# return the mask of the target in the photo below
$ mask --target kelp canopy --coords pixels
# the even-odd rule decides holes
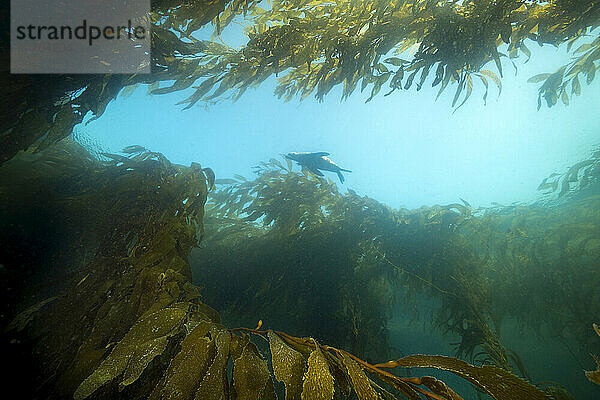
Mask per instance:
[[[152,93],[161,94],[193,88],[192,94],[181,103],[187,108],[199,102],[227,97],[238,98],[247,88],[257,86],[273,74],[280,78],[275,94],[288,100],[297,95],[302,99],[312,94],[321,99],[336,86],[341,86],[344,99],[358,87],[371,93],[369,100],[383,89],[385,94],[415,86],[418,91],[427,81],[443,90],[450,85],[454,86],[453,106],[460,106],[468,99],[477,81],[484,85],[486,98],[490,83],[500,88],[506,61],[524,54],[527,59],[533,55],[529,48],[533,43],[571,46],[598,26],[600,19],[600,0],[527,1],[523,0],[466,0],[462,1],[404,0],[389,1],[379,0],[287,0],[264,4],[255,0],[154,0],[152,4],[152,75],[45,76],[41,75],[10,76],[7,72],[9,63],[8,28],[0,40],[0,50],[3,68],[0,87],[4,89],[5,108],[0,115],[0,163],[8,160],[18,151],[43,138],[40,149],[67,136],[89,111],[98,118],[123,87],[140,83],[151,84]],[[553,106],[560,99],[567,105],[571,94],[580,95],[583,80],[590,84],[594,79],[600,57],[600,37],[593,31],[593,37],[574,49],[575,59],[551,74],[546,72],[532,78],[532,82],[541,82],[538,101]],[[193,35],[211,21],[217,35],[236,17],[246,20],[249,40],[240,50],[212,41],[200,40]],[[406,50],[414,46],[417,50],[410,59],[403,59]],[[2,13],[4,20],[9,20],[6,3]]]

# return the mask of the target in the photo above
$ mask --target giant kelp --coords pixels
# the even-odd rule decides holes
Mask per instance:
[[[62,208],[64,214],[84,214],[94,221],[86,226],[93,231],[97,243],[92,257],[82,260],[85,264],[64,269],[62,279],[68,282],[56,297],[24,314],[11,327],[17,330],[26,328],[24,340],[34,337],[33,350],[38,362],[54,374],[44,378],[55,384],[41,389],[58,396],[68,395],[98,366],[103,378],[94,378],[93,382],[104,382],[126,370],[128,386],[137,378],[146,365],[166,350],[168,341],[180,334],[184,323],[190,323],[190,315],[197,316],[196,320],[219,321],[216,313],[198,301],[198,289],[189,283],[190,273],[186,258],[190,248],[201,239],[203,208],[207,192],[206,179],[201,167],[174,166],[158,153],[146,152],[101,163],[93,159],[76,143],[66,143],[37,155],[26,154],[10,162],[3,170],[9,178],[17,172],[20,179],[3,181],[3,211],[11,215],[11,200],[21,203],[25,198],[36,209],[36,196],[54,192],[56,197],[45,197],[44,201],[53,203],[55,208]],[[127,361],[130,357],[151,351],[154,356],[132,364]],[[120,356],[116,360],[100,363],[110,349]],[[51,182],[48,192],[39,191],[40,185],[48,185],[47,180]],[[165,327],[161,335],[153,330],[162,323]],[[148,339],[148,343],[138,343],[138,338]],[[18,265],[5,265],[10,271]],[[156,336],[149,341],[150,332]],[[55,184],[65,182],[64,187]],[[84,164],[87,168],[76,168]]]
[[[204,284],[215,305],[229,317],[244,321],[244,316],[265,317],[274,324],[301,334],[310,330],[322,340],[345,347],[369,359],[381,357],[382,344],[387,343],[387,309],[394,301],[402,303],[409,312],[434,314],[437,327],[461,339],[456,343],[456,355],[478,364],[493,364],[505,370],[528,374],[519,356],[502,344],[503,321],[511,317],[543,338],[548,332],[564,341],[581,361],[594,346],[588,328],[600,310],[597,242],[600,204],[592,189],[596,186],[591,179],[585,191],[568,201],[550,207],[537,204],[527,205],[497,206],[475,210],[466,202],[409,210],[393,210],[375,201],[352,192],[340,194],[333,183],[317,177],[292,172],[275,159],[258,167],[256,180],[228,181],[225,188],[212,194],[207,208],[205,248],[192,257],[192,265],[199,283]],[[439,301],[426,310],[414,308],[413,299],[423,293]],[[322,310],[327,310],[328,318],[323,322]],[[316,291],[320,296],[306,297]],[[227,284],[218,283],[225,276]]]
[[[303,98],[312,94],[321,99],[336,86],[342,86],[344,99],[360,87],[362,91],[370,87],[371,99],[383,89],[386,94],[414,86],[419,90],[429,78],[440,93],[451,83],[456,86],[452,106],[460,106],[470,97],[475,83],[480,81],[485,89],[484,101],[491,82],[501,90],[502,59],[533,56],[526,43],[533,43],[570,46],[597,26],[600,18],[599,1],[565,0],[544,1],[502,0],[437,1],[425,0],[406,1],[402,0],[276,1],[266,10],[259,7],[256,0],[157,1],[152,2],[152,75],[60,75],[51,77],[42,75],[9,75],[8,29],[0,39],[0,58],[3,64],[0,85],[5,91],[5,106],[0,115],[0,163],[8,160],[17,152],[42,139],[40,148],[66,137],[88,112],[98,117],[125,86],[148,84],[152,93],[162,94],[194,88],[194,92],[181,102],[187,109],[199,101],[209,101],[229,96],[236,99],[250,87],[257,86],[270,76],[281,75],[275,93],[287,101],[297,95]],[[577,58],[554,73],[535,76],[533,82],[541,82],[539,103],[543,97],[550,107],[560,98],[567,104],[569,100],[568,84],[573,95],[581,92],[580,77],[591,83],[594,79],[600,57],[597,38],[576,48]],[[247,43],[241,50],[194,37],[194,33],[209,22],[214,23],[216,35],[236,17],[241,15],[249,22]],[[405,49],[419,47],[410,60],[403,60]],[[501,44],[508,44],[508,55],[499,51]],[[6,4],[2,11],[3,19],[9,18]],[[159,87],[160,82],[170,82],[164,87]]]
[[[589,157],[574,164],[565,173],[553,173],[544,179],[540,184],[537,189],[545,195],[552,195],[556,194],[558,199],[564,198],[568,198],[580,195],[582,193],[586,193],[597,189],[600,176],[600,150],[596,149]]]
[[[406,304],[416,293],[425,291],[443,299],[438,322],[462,338],[457,355],[472,356],[476,346],[482,345],[489,359],[508,369],[508,362],[489,321],[488,289],[482,272],[486,262],[458,235],[457,228],[472,218],[470,207],[462,203],[414,210],[393,210],[371,199],[351,193],[345,196],[339,193],[332,182],[292,172],[275,160],[261,167],[257,180],[243,182],[213,194],[207,213],[208,234],[205,251],[199,253],[197,264],[199,283],[212,282],[207,289],[218,308],[268,315],[271,322],[279,321],[302,332],[313,324],[317,327],[314,333],[331,343],[348,346],[357,354],[377,357],[387,341],[386,311],[394,298],[405,296]],[[227,276],[227,285],[218,285],[216,277]],[[326,309],[329,322],[317,324]],[[248,227],[248,221],[257,221],[253,228]],[[236,303],[236,293],[244,293]],[[316,292],[322,296],[306,296]]]
[[[332,182],[322,181],[295,173],[280,173],[280,171],[264,170],[258,180],[245,182],[214,194],[205,220],[209,229],[204,251],[192,262],[198,283],[211,282],[217,275],[226,276],[227,285],[211,284],[207,288],[207,295],[214,299],[213,305],[221,310],[248,315],[265,313],[272,325],[300,334],[311,334],[333,345],[349,348],[357,354],[383,357],[387,356],[387,337],[384,323],[386,306],[392,296],[388,283],[395,279],[391,268],[378,268],[356,267],[356,260],[362,256],[357,244],[369,238],[368,227],[386,219],[379,214],[387,209],[376,202],[363,201],[357,196],[353,203],[346,202]],[[234,293],[245,293],[242,298]]]
[[[108,155],[109,161],[97,161],[74,142],[66,141],[35,154],[22,154],[1,168],[4,177],[18,171],[20,180],[2,180],[2,211],[10,213],[12,202],[17,201],[21,207],[36,206],[35,197],[53,192],[54,197],[46,197],[47,201],[71,214],[87,214],[96,240],[91,259],[80,259],[77,267],[65,269],[62,282],[54,296],[46,298],[40,293],[36,302],[16,316],[4,334],[33,353],[32,361],[41,367],[40,376],[35,376],[29,364],[14,373],[22,375],[14,382],[21,382],[37,396],[48,398],[151,398],[206,399],[249,398],[276,399],[278,390],[274,384],[271,369],[277,379],[285,383],[286,399],[351,398],[354,394],[360,398],[461,399],[455,392],[433,377],[401,377],[382,370],[393,365],[386,363],[379,366],[367,362],[339,348],[319,344],[315,339],[294,337],[279,331],[242,328],[229,329],[221,324],[218,313],[201,301],[198,288],[190,283],[190,269],[186,259],[191,247],[198,245],[203,231],[202,217],[210,172],[196,164],[189,167],[173,165],[160,154],[138,148],[130,156]],[[433,368],[448,369],[468,380],[497,399],[551,398],[535,387],[500,369],[478,368],[452,358],[443,358]],[[249,336],[263,336],[270,342],[271,368]],[[432,364],[428,357],[414,356],[410,363]],[[281,234],[289,235],[292,224],[278,224]],[[51,181],[45,190],[40,190],[47,180]]]
[[[220,55],[227,52],[221,44],[205,41],[183,41],[184,37],[214,19],[226,9],[235,14],[247,9],[254,1],[210,1],[153,0],[151,18],[153,26],[152,30],[151,75],[129,75],[125,74],[107,75],[40,75],[9,75],[9,28],[5,29],[0,36],[0,86],[5,92],[3,107],[0,111],[0,163],[9,160],[19,151],[37,142],[36,149],[41,149],[69,135],[75,125],[79,124],[89,112],[97,118],[103,114],[107,106],[124,87],[144,83],[156,85],[150,89],[158,89],[158,82],[188,77],[193,73],[203,76],[201,71],[211,72],[206,65],[199,67],[199,62],[213,59],[212,52],[218,49]],[[8,21],[9,3],[4,3],[0,8],[0,15],[3,21]],[[174,87],[179,90],[189,87],[193,82],[186,86],[179,83]]]
[[[502,88],[497,74],[482,67],[493,60],[501,77],[503,73],[501,57],[516,58],[520,52],[532,57],[525,40],[557,45],[568,40],[570,45],[598,23],[599,4],[595,2],[561,1],[552,2],[520,1],[381,1],[279,1],[266,11],[256,6],[249,13],[255,24],[248,29],[250,40],[241,51],[229,51],[219,57],[220,72],[209,77],[196,87],[196,92],[185,101],[189,106],[202,99],[210,100],[232,90],[235,99],[249,87],[258,84],[271,75],[286,72],[280,79],[276,94],[288,100],[297,94],[304,97],[314,93],[320,100],[336,85],[343,85],[343,98],[349,96],[360,83],[361,91],[370,86],[372,99],[388,83],[387,95],[396,90],[410,88],[415,81],[418,91],[431,73],[435,72],[432,86],[440,86],[440,94],[451,81],[457,85],[452,105],[460,105],[471,95],[475,77],[482,81],[487,91],[490,81]],[[581,72],[592,82],[598,53],[591,50],[570,74],[574,76]],[[541,89],[551,106],[556,103],[550,92],[557,89],[554,80],[547,80]],[[411,61],[387,56],[392,51],[400,55],[411,46],[419,46]],[[498,49],[503,42],[509,44],[508,55],[500,53]]]

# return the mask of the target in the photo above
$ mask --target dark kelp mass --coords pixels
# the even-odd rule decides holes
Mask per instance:
[[[268,316],[270,322],[303,334],[314,325],[313,333],[329,343],[348,348],[360,356],[379,359],[387,354],[386,311],[394,299],[410,308],[411,298],[422,292],[439,299],[436,317],[438,328],[461,338],[456,345],[456,354],[477,363],[491,363],[507,370],[524,369],[517,355],[503,347],[499,338],[502,321],[510,317],[540,333],[544,328],[568,341],[576,341],[581,360],[596,344],[590,334],[590,327],[600,310],[597,269],[600,244],[599,217],[600,198],[595,192],[573,197],[570,201],[551,208],[534,205],[499,206],[474,211],[467,202],[409,210],[393,210],[371,199],[351,193],[342,196],[332,182],[291,172],[275,159],[268,164],[262,163],[257,180],[240,182],[212,194],[205,220],[207,232],[203,247],[192,260],[195,274],[219,309],[238,315]]]
[[[302,99],[312,94],[321,99],[339,84],[343,87],[343,99],[353,93],[358,86],[363,90],[369,88],[372,98],[383,89],[385,94],[415,86],[419,91],[430,76],[431,85],[440,88],[438,96],[451,84],[455,86],[452,105],[457,108],[468,99],[476,83],[480,82],[485,88],[484,102],[491,82],[500,90],[505,61],[524,55],[528,58],[532,56],[527,44],[572,45],[599,25],[600,17],[600,0],[556,0],[552,1],[494,0],[437,1],[427,0],[367,0],[329,1],[287,0],[273,1],[269,9],[262,9],[257,0],[154,0],[152,4],[152,75],[65,75],[55,76],[33,75],[9,76],[9,29],[0,34],[1,81],[6,107],[0,111],[0,163],[42,138],[40,148],[66,137],[89,111],[98,117],[125,86],[148,84],[151,93],[162,94],[193,88],[194,92],[182,102],[188,108],[199,102],[229,97],[236,99],[250,87],[258,86],[270,76],[279,76],[275,94],[287,100],[297,95]],[[591,83],[594,79],[600,57],[600,39],[595,32],[595,40],[586,41],[573,50],[576,58],[555,72],[536,75],[530,82],[540,82],[538,105],[544,99],[550,108],[560,99],[568,105],[570,96],[581,94],[581,80]],[[238,50],[219,43],[196,38],[192,35],[211,21],[215,27],[215,34],[219,34],[237,16],[243,16],[249,23],[247,44]],[[405,50],[418,43],[418,50],[410,60],[403,59]],[[8,2],[0,10],[3,20],[8,20]],[[507,55],[497,49],[503,44],[508,44]]]
[[[340,193],[332,181],[293,171],[275,158],[259,165],[256,178],[229,180],[225,189],[209,191],[217,182],[213,171],[194,162],[188,167],[170,163],[162,154],[137,146],[126,147],[124,155],[106,154],[96,157],[67,137],[90,111],[97,119],[121,90],[143,84],[155,95],[191,89],[183,108],[225,98],[235,99],[273,75],[279,80],[274,94],[286,100],[314,95],[320,100],[338,85],[345,99],[359,88],[372,97],[431,84],[441,93],[453,84],[452,107],[460,107],[470,96],[476,81],[484,85],[486,101],[490,82],[501,92],[506,61],[531,54],[528,44],[565,45],[575,56],[568,64],[529,79],[539,85],[538,107],[566,103],[594,80],[600,57],[599,23],[600,2],[575,0],[535,1],[511,0],[419,1],[274,1],[264,10],[256,0],[152,1],[152,75],[8,75],[9,46],[7,33],[0,35],[4,105],[0,113],[0,247],[2,351],[10,371],[5,377],[22,391],[23,397],[47,398],[256,399],[461,399],[461,394],[437,377],[414,375],[419,368],[454,374],[494,399],[566,399],[597,395],[598,371],[591,370],[600,340],[592,328],[600,315],[600,232],[599,153],[572,166],[566,173],[549,175],[538,187],[548,196],[538,203],[474,209],[467,201],[398,211],[354,192]],[[581,365],[578,381],[543,382],[532,378],[518,353],[504,343],[514,324],[540,340],[550,337],[567,348]],[[454,356],[410,355],[397,359],[387,326],[393,306],[400,306],[406,319],[422,314],[433,316],[426,335],[439,335],[454,346]],[[240,50],[192,36],[212,21],[217,36],[237,16],[248,20],[248,42]],[[413,300],[424,297],[431,301],[423,307]],[[417,52],[408,60],[406,50],[415,45]],[[246,328],[227,326],[234,320]],[[562,370],[572,366],[561,359]],[[7,21],[6,4],[0,10]]]
[[[62,267],[63,256],[20,266],[18,253],[6,267],[9,277],[23,269],[56,269],[56,281],[44,283],[22,303],[8,296],[6,313],[15,317],[4,332],[6,353],[14,358],[15,374],[34,395],[52,398],[232,398],[275,399],[282,388],[273,382],[273,376],[285,384],[286,397],[303,399],[360,398],[458,399],[462,398],[437,378],[394,375],[385,369],[399,367],[425,367],[453,372],[496,399],[570,398],[565,389],[553,385],[542,390],[514,374],[527,375],[516,354],[502,347],[499,332],[502,319],[509,314],[532,326],[548,325],[583,353],[593,346],[590,316],[599,314],[597,265],[599,245],[597,195],[576,200],[590,202],[586,208],[568,203],[543,211],[531,205],[474,211],[467,202],[412,210],[394,210],[354,193],[344,195],[322,178],[293,173],[276,160],[261,165],[256,180],[239,182],[213,194],[203,223],[207,191],[206,168],[173,165],[160,154],[144,150],[108,161],[97,161],[75,142],[65,140],[38,153],[22,153],[0,168],[2,233],[13,232],[18,220],[32,213],[41,220],[49,216],[83,222],[92,235],[77,242],[67,236],[61,246],[82,246],[89,249],[70,258],[71,268]],[[436,313],[439,328],[459,334],[456,355],[469,358],[475,366],[451,357],[417,355],[378,364],[364,359],[391,358],[385,327],[387,304],[395,297],[404,302],[422,291],[441,300]],[[192,284],[188,253],[201,239],[205,225],[207,233],[203,249],[190,259],[207,298],[227,313],[258,313],[291,330],[320,339],[301,338],[269,329],[225,328],[217,312],[201,300],[199,287]],[[267,337],[271,355],[267,362],[250,337]],[[19,370],[19,357],[28,353],[40,370]],[[20,229],[40,229],[34,223]],[[21,237],[39,241],[33,233]],[[326,339],[336,347],[318,344]],[[26,288],[15,286],[20,296]],[[18,172],[20,180],[9,179]]]

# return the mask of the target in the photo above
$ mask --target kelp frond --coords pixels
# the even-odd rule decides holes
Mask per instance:
[[[342,87],[342,98],[348,98],[359,86],[361,91],[369,90],[369,101],[383,91],[386,95],[413,87],[419,90],[427,83],[439,88],[438,97],[450,85],[455,85],[452,107],[460,107],[468,100],[479,81],[484,86],[486,102],[490,83],[502,90],[503,62],[524,55],[529,59],[532,55],[527,43],[571,46],[598,26],[600,21],[600,1],[564,0],[560,1],[486,0],[451,1],[401,0],[274,1],[268,9],[260,8],[257,0],[193,1],[170,0],[152,2],[152,75],[67,75],[49,78],[31,75],[18,76],[6,74],[0,87],[11,87],[5,95],[7,106],[0,116],[0,164],[40,140],[43,148],[66,137],[89,111],[98,119],[123,88],[149,84],[149,93],[162,94],[195,89],[182,103],[187,109],[200,101],[207,102],[229,97],[236,100],[249,88],[257,86],[273,75],[279,78],[275,94],[286,100],[314,95],[321,100],[335,87]],[[567,105],[570,92],[577,95],[581,92],[580,78],[590,84],[594,79],[600,53],[597,38],[575,49],[576,59],[554,73],[535,76],[533,82],[545,82],[540,86],[539,105],[543,97],[549,107],[560,99]],[[247,28],[248,42],[240,49],[194,37],[194,33],[212,21],[217,35],[238,16],[243,16],[251,25]],[[499,51],[501,44],[508,44],[508,55]],[[4,59],[8,66],[8,52]]]

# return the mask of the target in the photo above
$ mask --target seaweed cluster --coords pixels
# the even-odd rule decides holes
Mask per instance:
[[[438,97],[451,81],[456,87],[452,105],[460,107],[471,95],[476,77],[484,86],[487,99],[489,83],[494,83],[501,90],[501,79],[485,65],[493,61],[499,75],[503,76],[502,58],[515,59],[522,53],[529,59],[532,54],[524,41],[558,45],[567,41],[570,45],[597,26],[600,15],[600,4],[594,1],[559,1],[547,2],[512,0],[494,1],[489,0],[451,1],[309,1],[275,1],[270,9],[252,8],[249,15],[255,24],[247,29],[250,41],[239,51],[228,50],[206,64],[211,70],[193,94],[183,102],[189,107],[198,101],[214,99],[229,92],[235,100],[249,87],[260,84],[269,76],[284,73],[275,92],[279,97],[289,100],[297,95],[302,99],[312,94],[321,99],[336,86],[343,85],[342,98],[348,97],[360,85],[361,91],[371,87],[370,101],[386,85],[386,95],[400,89],[408,89],[414,84],[419,91],[431,73],[434,77],[430,85],[440,87]],[[598,59],[597,40],[576,50],[587,52],[571,65],[566,77],[578,80],[579,73],[590,83],[594,77]],[[535,81],[546,80],[540,89],[549,106],[555,105],[558,95],[568,102],[565,86],[557,75],[536,76]],[[405,51],[414,46],[418,48],[412,59],[404,61]],[[173,91],[192,78],[187,77],[172,86]],[[501,53],[498,49],[503,44],[508,44],[508,54]],[[203,78],[200,73],[193,78]]]
[[[187,109],[200,101],[207,102],[229,97],[235,100],[249,88],[259,85],[269,77],[281,74],[275,94],[285,99],[304,98],[313,94],[320,100],[336,86],[343,87],[342,97],[346,98],[360,86],[361,91],[370,88],[370,100],[382,90],[387,94],[414,86],[419,90],[427,81],[439,89],[438,96],[452,83],[456,87],[451,105],[459,108],[471,95],[475,82],[482,82],[485,102],[490,83],[502,90],[503,59],[511,60],[523,54],[529,59],[532,55],[527,43],[573,46],[576,41],[592,32],[600,20],[600,3],[596,0],[556,0],[552,1],[516,0],[474,0],[462,1],[402,0],[274,1],[268,9],[260,8],[258,0],[157,0],[152,2],[152,75],[55,75],[8,75],[9,61],[8,28],[0,37],[1,80],[6,106],[0,113],[0,162],[4,162],[35,143],[39,149],[66,137],[88,112],[98,118],[123,88],[147,83],[150,93],[163,94],[190,89],[195,89],[182,103]],[[538,102],[545,98],[548,107],[556,104],[559,98],[568,105],[570,95],[580,95],[582,78],[589,84],[594,80],[600,57],[598,37],[592,41],[578,46],[575,51],[576,58],[553,73],[545,73],[532,78],[532,82],[542,82]],[[200,40],[193,35],[209,23],[214,23],[216,36],[238,16],[248,23],[248,42],[242,49],[235,49],[214,41]],[[3,20],[8,21],[8,4],[4,4],[0,11]],[[406,50],[413,47],[418,50],[406,61]],[[498,51],[502,44],[508,44],[507,54]]]
[[[589,194],[590,191],[597,189],[600,176],[600,150],[596,150],[586,159],[578,162],[573,165],[564,173],[553,173],[544,179],[536,189],[546,195],[555,194],[557,198],[571,198],[579,195],[583,193]]]
[[[562,340],[581,361],[595,345],[588,331],[595,315],[600,314],[599,279],[597,272],[600,207],[597,195],[585,195],[556,206],[526,205],[500,206],[475,210],[466,202],[409,210],[394,210],[351,191],[345,195],[338,192],[333,182],[309,175],[295,173],[276,159],[258,166],[256,180],[229,181],[227,187],[210,195],[205,222],[207,234],[201,250],[192,254],[191,262],[196,281],[206,286],[206,293],[227,318],[243,322],[247,318],[266,318],[276,326],[286,326],[288,331],[304,334],[310,331],[321,340],[345,348],[366,359],[379,359],[389,353],[386,325],[391,305],[399,303],[412,313],[433,313],[436,326],[450,337],[459,336],[455,354],[476,364],[490,364],[529,377],[519,355],[502,344],[502,322],[509,317],[532,329],[542,338],[548,332]],[[429,309],[416,309],[413,300],[424,293],[435,300]]]
[[[386,368],[431,368],[453,372],[496,399],[556,398],[498,366],[474,366],[455,358],[438,356],[413,356],[378,364],[370,363],[340,348],[319,344],[316,339],[299,337],[268,329],[229,328],[222,324],[218,313],[201,300],[199,287],[191,284],[191,270],[187,258],[192,247],[198,245],[204,231],[203,215],[211,173],[197,164],[187,167],[172,164],[160,154],[136,148],[127,156],[110,155],[110,161],[97,161],[76,143],[66,140],[41,152],[20,154],[0,169],[2,215],[10,215],[17,201],[24,209],[38,210],[37,198],[46,194],[46,209],[54,209],[55,215],[73,215],[74,221],[89,219],[85,229],[92,229],[94,236],[85,243],[91,256],[72,257],[72,267],[56,266],[61,280],[45,283],[55,289],[52,296],[40,290],[33,299],[27,298],[4,334],[3,346],[19,346],[31,358],[20,366],[14,348],[4,353],[15,368],[14,381],[40,398],[81,398],[276,399],[283,389],[272,377],[284,383],[286,399],[372,398],[455,399],[462,398],[439,379],[428,376],[404,377],[387,372]],[[371,200],[352,195],[350,204],[329,182],[282,171],[263,170],[259,197],[242,192],[236,203],[250,218],[241,219],[238,212],[222,207],[223,237],[246,241],[254,236],[270,240],[293,241],[294,235],[312,236],[321,229],[321,240],[341,223],[349,226],[340,233],[360,243],[368,254],[364,232],[374,232],[382,222],[406,227],[414,233],[423,230],[426,239],[464,221],[468,214],[467,206],[459,204],[400,214]],[[344,277],[338,277],[347,288],[347,306],[383,318],[374,303],[369,310],[356,301],[377,292],[364,274],[373,261],[359,261],[368,255],[355,253],[351,261],[359,264]],[[280,214],[269,202],[282,198],[274,190],[289,179],[294,181],[301,201],[330,198],[328,206],[319,203],[308,211],[298,204],[299,214]],[[457,289],[406,265],[397,278],[403,285],[448,292]],[[357,315],[353,327],[361,327],[352,346],[360,351],[359,343],[378,344],[367,337],[373,330],[363,325],[366,315]],[[268,363],[251,337],[268,339],[271,356]],[[223,251],[216,239],[219,231],[216,226],[205,245]],[[3,178],[18,171],[20,182]],[[272,234],[249,220],[271,226]],[[19,264],[7,264],[10,273],[21,268]],[[236,196],[233,188],[230,193],[218,192],[214,196]],[[389,255],[382,255],[376,267],[382,267]],[[295,300],[311,301],[309,293]],[[284,294],[289,286],[279,286],[277,290]],[[230,278],[224,274],[216,287]],[[362,227],[352,236],[358,221]],[[39,265],[29,264],[34,273]],[[361,292],[360,285],[371,287]],[[333,267],[337,259],[329,259]]]
[[[124,364],[138,350],[155,354],[145,363],[132,365],[126,374],[132,384],[150,361],[167,349],[168,338],[181,337],[185,324],[193,319],[218,321],[218,314],[198,300],[200,291],[190,283],[191,276],[187,259],[191,247],[198,244],[202,236],[203,207],[207,194],[206,175],[199,166],[185,167],[173,165],[159,153],[145,152],[111,161],[98,162],[76,143],[67,141],[35,155],[24,154],[10,161],[2,169],[7,180],[2,180],[2,212],[10,221],[12,212],[17,206],[43,215],[44,209],[53,209],[58,218],[69,214],[74,221],[89,220],[84,227],[92,231],[94,237],[87,258],[71,259],[71,266],[55,265],[62,283],[47,282],[45,286],[54,286],[54,295],[23,311],[9,326],[8,336],[28,345],[43,377],[27,376],[30,381],[44,382],[37,390],[48,396],[70,397],[83,380],[99,367],[104,377],[123,372]],[[18,273],[20,267],[30,269],[34,274],[44,272],[34,265],[7,264],[8,274]],[[104,370],[103,360],[109,353],[120,360]],[[3,227],[6,235],[14,228],[14,224]],[[142,345],[150,335],[155,340]],[[72,245],[67,242],[63,244],[66,251]],[[20,180],[10,179],[16,172]],[[38,229],[32,221],[30,229]],[[45,196],[41,202],[38,196]]]
[[[398,300],[408,306],[416,294],[426,292],[442,300],[438,313],[439,325],[463,338],[457,348],[457,356],[473,357],[476,348],[482,344],[486,357],[478,361],[491,361],[509,370],[507,358],[490,324],[489,290],[484,273],[487,260],[468,245],[468,240],[460,237],[459,228],[473,220],[469,203],[395,211],[371,199],[351,193],[342,196],[333,182],[292,172],[275,159],[259,167],[257,180],[237,183],[212,194],[206,216],[207,235],[202,250],[192,257],[192,266],[197,282],[204,285],[216,308],[240,315],[268,316],[268,320],[302,334],[309,328],[321,340],[344,347],[363,357],[379,359],[388,355],[386,323],[391,304]],[[225,275],[226,286],[218,284]],[[323,324],[323,314],[329,316]]]

